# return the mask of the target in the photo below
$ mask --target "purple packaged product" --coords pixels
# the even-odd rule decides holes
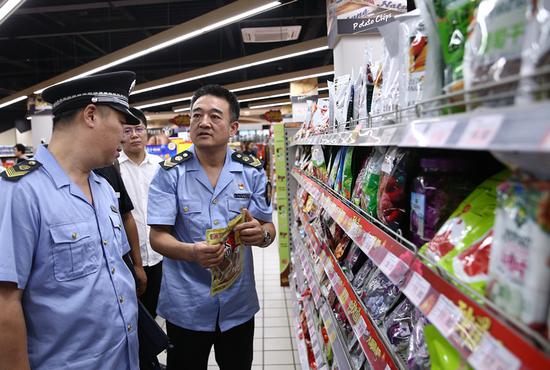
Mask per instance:
[[[362,366],[366,359],[365,355],[361,346],[358,340],[356,339],[352,342],[352,346],[350,350],[350,361],[353,369],[356,370],[360,370]]]
[[[416,309],[412,303],[408,299],[404,299],[401,303],[396,306],[394,310],[390,313],[384,321],[384,331],[394,351],[403,357],[408,353],[409,343],[413,329],[412,319],[413,313]]]
[[[351,281],[355,275],[359,270],[363,264],[367,257],[362,251],[359,246],[352,242],[352,244],[344,260],[343,266],[351,272],[352,276],[350,280]]]
[[[411,240],[416,246],[420,247],[431,240],[456,207],[469,195],[475,186],[464,174],[468,162],[460,158],[425,158],[420,161],[421,171],[413,181],[411,196],[411,205],[410,222]]]
[[[352,286],[356,292],[361,292],[364,285],[368,277],[375,268],[374,264],[370,258],[367,258],[365,262],[354,277],[352,282]]]
[[[417,309],[414,309],[412,315],[412,320],[413,330],[409,342],[409,346],[407,358],[407,367],[411,370],[427,370],[431,369],[430,358],[427,346],[424,337],[424,327],[428,322],[424,315]]]
[[[380,323],[381,321],[389,310],[399,298],[401,294],[398,287],[390,282],[391,281],[378,269],[365,287],[361,296],[362,299],[373,320]]]

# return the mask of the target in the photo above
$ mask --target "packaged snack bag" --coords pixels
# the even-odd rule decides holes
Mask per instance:
[[[350,100],[352,92],[352,76],[349,74],[340,76],[335,79],[335,116],[336,126],[338,131],[344,131],[349,123],[348,117],[350,105]]]
[[[404,16],[400,17],[400,46],[403,50],[402,77],[400,81],[400,91],[401,107],[408,107],[423,99],[422,98],[426,74],[426,68],[428,52],[428,37],[425,30],[425,26],[420,16],[419,11],[414,11]]]
[[[515,317],[519,318],[522,322],[535,328],[541,328],[545,325],[550,301],[550,182],[513,179],[500,185],[498,189],[498,201],[494,229],[494,239],[490,257],[488,293],[489,297],[506,312]]]
[[[366,118],[367,98],[366,74],[365,67],[361,66],[354,82],[353,91],[354,89],[353,102],[353,117],[352,117],[356,124],[361,124],[365,125],[367,123],[359,120],[361,118]]]
[[[482,0],[477,9],[474,21],[471,26],[471,34],[466,42],[464,60],[464,76],[466,90],[484,83],[497,82],[503,78],[519,74],[521,63],[521,54],[524,41],[527,22],[526,14],[528,1],[506,0]],[[497,94],[517,89],[517,82],[496,88],[471,94],[473,98],[494,94]],[[482,105],[487,106],[496,106],[509,105],[513,103],[514,97],[497,99],[481,104],[472,104],[472,108]]]
[[[410,198],[409,186],[410,176],[416,172],[416,158],[412,151],[394,147],[388,150],[381,168],[381,175],[378,193],[377,215],[379,220],[394,231],[404,234],[408,230]]]
[[[401,357],[405,357],[408,352],[411,336],[413,332],[413,314],[416,309],[412,303],[406,298],[401,302],[395,308],[386,318],[383,323],[384,331],[394,352],[398,354]]]
[[[349,243],[350,247],[341,264],[343,270],[347,277],[349,281],[352,281],[355,275],[359,270],[365,261],[366,261],[367,257],[362,251],[354,242]]]
[[[509,174],[506,170],[486,180],[473,191],[457,208],[439,230],[434,238],[428,243],[422,247],[421,252],[432,261],[456,276],[461,280],[480,292],[484,292],[488,272],[487,255],[492,242],[492,230],[496,205],[496,189],[499,183],[505,180]],[[477,260],[472,258],[478,256]]]
[[[346,199],[351,200],[351,193],[353,185],[353,180],[352,162],[354,151],[354,147],[349,147],[346,153],[344,161],[342,181],[342,186],[341,193]]]
[[[397,301],[401,295],[399,288],[395,285],[378,269],[365,287],[361,297],[373,320],[380,323],[386,314]]]
[[[351,281],[352,281],[352,286],[356,292],[360,293],[363,287],[368,280],[369,276],[376,270],[376,266],[374,264],[370,259],[371,258],[367,258],[363,264]]]
[[[399,92],[400,71],[402,63],[402,51],[399,44],[400,40],[399,31],[399,26],[398,22],[392,22],[379,27],[378,29],[384,40],[384,44],[386,49],[386,57],[383,66],[383,83],[380,93],[373,102],[371,110],[371,115],[376,115],[394,112],[399,106]],[[394,123],[394,118],[391,114],[387,116],[373,117],[373,126]]]
[[[460,354],[439,332],[433,325],[429,324],[424,326],[424,334],[429,354],[432,370],[466,370],[471,369],[465,360],[463,360]]]
[[[375,147],[367,161],[366,168],[366,172],[362,184],[362,196],[360,200],[360,207],[370,215],[376,217],[377,211],[378,192],[381,169],[387,149],[386,147]]]
[[[342,194],[342,183],[344,171],[344,167],[346,158],[346,155],[348,151],[351,147],[343,147],[340,149],[341,153],[340,158],[340,162],[338,165],[338,170],[335,181],[333,189],[334,190],[338,193]]]
[[[550,0],[537,0],[529,3],[527,14],[528,19],[524,45],[522,53],[521,74],[523,78],[520,84],[520,102],[525,103],[550,97],[550,88],[540,92],[535,92],[537,86],[550,83],[550,78],[548,75],[537,77],[530,77],[534,72],[541,67],[550,65]]]
[[[328,175],[325,161],[324,152],[320,145],[314,145],[311,150],[311,156],[313,167],[313,175],[317,178],[325,183],[328,181]]]
[[[467,162],[461,158],[432,157],[420,159],[421,172],[413,179],[411,198],[410,229],[412,242],[419,247],[430,241],[449,216],[466,196],[473,190],[474,185],[467,174]]]
[[[332,162],[330,166],[331,169],[329,174],[329,178],[328,185],[332,188],[334,188],[336,181],[336,179],[338,175],[341,158],[343,154],[343,149],[346,149],[344,148],[340,148],[333,157]]]
[[[222,244],[225,246],[225,255],[222,263],[218,266],[211,268],[212,279],[211,286],[211,295],[213,296],[229,288],[240,276],[243,270],[244,256],[244,245],[241,241],[240,234],[233,231],[236,226],[244,222],[244,214],[240,214],[228,223],[227,227],[219,229],[210,229],[206,230],[206,242],[211,245]]]
[[[424,336],[424,327],[428,324],[428,320],[424,316],[417,308],[412,313],[412,322],[413,328],[409,344],[407,359],[407,367],[411,370],[428,370],[431,368],[430,359],[426,342]]]
[[[330,123],[329,110],[330,103],[328,98],[320,98],[317,102],[315,111],[314,111],[312,119],[312,131],[313,135],[319,135],[327,133],[329,128]]]
[[[463,64],[465,45],[468,35],[468,28],[474,17],[474,12],[479,3],[479,0],[433,0],[433,4],[428,4],[427,8],[434,12],[434,16],[439,33],[439,37],[443,58],[444,71],[443,78],[444,89],[448,93],[464,89]]]
[[[367,170],[368,156],[364,161],[359,172],[357,177],[355,181],[354,190],[353,190],[351,199],[352,203],[359,207],[361,206],[361,199],[363,196],[363,182],[367,172]]]

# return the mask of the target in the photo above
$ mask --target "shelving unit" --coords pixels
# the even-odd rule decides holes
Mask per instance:
[[[354,206],[320,182],[307,176],[297,169],[293,169],[292,174],[298,182],[315,200],[318,205],[324,208],[327,212],[376,265],[409,299],[459,351],[462,355],[474,368],[513,369],[550,367],[550,357],[538,348],[523,334],[515,328],[500,314],[491,307],[480,305],[442,276],[425,264],[419,255],[400,243],[388,233],[366,217]],[[348,301],[353,290],[331,255],[315,238],[313,229],[308,223],[307,219],[302,219],[313,245],[317,245],[320,258],[334,287],[341,292],[338,296],[342,303]],[[363,325],[355,323],[354,328],[355,334],[364,332]],[[365,351],[369,360],[373,358],[373,353]]]
[[[462,359],[475,369],[513,370],[550,368],[550,321],[546,315],[548,308],[541,304],[533,328],[506,312],[506,303],[519,308],[535,302],[536,292],[529,289],[529,297],[510,291],[528,287],[536,278],[535,274],[522,280],[535,252],[541,254],[546,239],[548,205],[538,198],[536,192],[545,192],[550,176],[550,103],[549,94],[550,66],[547,59],[537,60],[538,65],[522,67],[528,47],[513,45],[522,51],[522,61],[503,53],[487,73],[487,78],[472,82],[464,71],[464,84],[468,89],[433,97],[432,86],[442,93],[442,86],[429,79],[431,72],[447,80],[450,67],[445,58],[449,52],[447,41],[432,43],[430,26],[441,37],[443,17],[433,24],[428,10],[405,15],[399,27],[382,29],[386,60],[375,60],[351,43],[336,50],[335,77],[330,100],[310,105],[303,126],[289,144],[289,158],[295,158],[289,186],[298,187],[290,218],[296,266],[310,290],[310,299],[328,328],[334,316],[326,293],[328,280],[338,302],[333,306],[338,318],[343,318],[341,305],[370,366],[375,369],[407,369],[405,361],[393,348],[380,323],[375,321],[361,299],[369,290],[356,292],[347,277],[354,275],[348,270],[343,244],[337,246],[342,253],[337,260],[332,251],[343,231],[375,266],[402,294],[387,313],[392,313],[405,297],[456,350]],[[462,215],[450,219],[458,225],[429,246],[440,249],[446,260],[430,261],[420,246],[426,242],[424,222],[430,223],[430,239],[458,205],[467,196],[460,194],[451,202],[446,198],[458,185],[453,176],[476,177],[465,191],[475,198],[482,175],[486,179],[502,169],[502,165],[522,175],[516,196],[504,206],[496,201],[496,193],[505,196],[503,189],[491,184],[488,205],[476,205],[491,214],[501,212],[495,221],[483,226],[484,241],[482,257],[472,256],[479,244],[469,240],[458,246],[452,238],[469,233],[460,227],[473,227],[465,220],[474,205],[464,206]],[[394,225],[402,234],[392,230],[329,186],[327,182],[344,188],[349,197],[358,176],[358,166],[365,161],[369,147],[393,148],[390,153],[376,163],[369,175],[385,177],[384,188],[365,189],[373,184],[367,181],[357,191],[361,199],[375,196],[382,206],[373,213],[393,213]],[[478,265],[465,273],[477,284],[478,292],[451,273],[459,258],[474,259]],[[524,244],[502,241],[503,227],[517,238],[524,237],[526,221],[537,234],[538,241],[530,240]],[[484,295],[485,283],[503,283],[500,307]],[[512,282],[495,278],[494,261],[523,276]],[[507,251],[506,261],[493,259],[490,248],[515,248],[522,251]],[[389,29],[409,32],[414,20],[415,41],[426,38],[424,43],[413,44],[411,34],[389,35]],[[481,62],[471,55],[463,60],[463,70],[478,68]],[[521,68],[494,73],[505,63],[519,63]],[[471,52],[470,38],[478,35],[464,35],[465,45],[452,45]],[[428,205],[428,191],[434,195],[442,187],[442,196]],[[321,224],[330,218],[339,226],[335,231]],[[530,40],[540,48],[547,48],[547,40]],[[531,27],[541,20],[528,18],[535,10],[523,20]],[[345,151],[334,147],[362,147],[366,150]],[[430,57],[439,53],[445,69]],[[392,169],[401,158],[395,159],[396,152],[405,158],[396,170]],[[472,3],[473,25],[480,21]],[[397,40],[404,49],[397,53],[393,49]],[[400,63],[404,66],[395,76],[393,66]],[[538,277],[549,272],[537,265]],[[458,33],[464,32],[454,24],[448,28]],[[537,200],[523,200],[527,193]],[[410,233],[415,233],[414,244],[408,238]],[[540,14],[547,8],[537,8]],[[472,233],[472,239],[482,238]]]
[[[364,146],[390,146],[471,150],[517,151],[526,152],[550,152],[550,130],[548,121],[549,101],[525,106],[516,106],[459,114],[430,118],[413,119],[409,122],[379,127],[359,127],[353,131],[335,132],[312,136],[291,142],[290,146],[305,145]],[[530,129],[525,129],[527,116]]]

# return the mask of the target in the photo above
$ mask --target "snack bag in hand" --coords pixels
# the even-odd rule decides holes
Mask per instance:
[[[244,261],[244,246],[241,241],[240,237],[240,233],[233,231],[236,226],[244,222],[245,218],[243,212],[228,223],[227,227],[218,229],[208,229],[206,232],[206,242],[211,245],[219,244],[223,244],[225,248],[225,255],[221,264],[211,269],[212,278],[211,287],[211,295],[213,296],[218,293],[227,289],[238,279],[242,272]]]

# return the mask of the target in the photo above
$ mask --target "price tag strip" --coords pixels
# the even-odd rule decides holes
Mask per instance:
[[[339,301],[340,302],[358,340],[371,366],[376,370],[382,370],[389,365],[391,369],[398,369],[391,356],[389,351],[385,346],[382,340],[377,336],[377,332],[370,320],[367,313],[363,309],[358,297],[347,280],[343,272],[328,247],[323,245],[323,253],[327,256],[326,261],[323,265]],[[315,243],[319,242],[312,226],[304,223],[306,232],[309,238]]]
[[[479,354],[475,355],[483,343],[482,338],[487,336],[496,343],[502,343],[501,348],[504,358],[516,359],[522,368],[550,368],[550,358],[534,346],[531,341],[515,330],[496,314],[484,308],[428,267],[409,250],[376,226],[356,212],[320,183],[310,178],[297,169],[293,169],[292,174],[304,188],[309,189],[318,196],[313,198],[319,203],[323,199],[323,207],[327,212],[393,282],[399,282],[398,286],[411,301],[426,315],[436,320],[435,325],[474,367],[479,366],[478,358],[483,357]],[[485,116],[480,120],[470,120],[469,125],[479,125],[480,129],[475,132],[475,137],[488,143],[493,139],[502,123],[502,116]],[[330,251],[321,260],[333,287],[346,285],[335,280],[346,280],[344,275],[339,276],[337,263],[331,260],[332,255]],[[359,236],[355,224],[360,225],[367,236]],[[464,132],[462,136],[472,135]],[[333,271],[327,270],[328,265]],[[426,136],[431,131],[427,129]]]

